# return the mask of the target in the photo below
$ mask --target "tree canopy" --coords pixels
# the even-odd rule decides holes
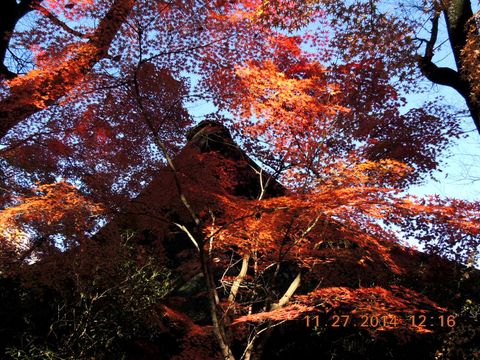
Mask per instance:
[[[19,0],[0,3],[0,279],[6,291],[2,302],[16,309],[20,318],[9,317],[8,324],[19,328],[0,347],[11,358],[90,358],[109,358],[109,352],[130,356],[133,348],[149,349],[139,338],[154,344],[182,333],[179,349],[162,349],[182,359],[201,353],[203,358],[258,359],[272,351],[269,339],[278,339],[289,321],[317,313],[370,319],[384,315],[396,322],[379,327],[405,340],[412,334],[422,336],[432,331],[415,322],[396,325],[397,318],[424,314],[447,321],[447,310],[477,327],[479,320],[469,315],[478,306],[472,296],[479,281],[473,265],[478,263],[480,240],[480,202],[435,196],[420,198],[408,195],[409,186],[420,183],[442,167],[441,158],[466,130],[460,114],[442,98],[428,98],[418,107],[406,100],[422,93],[423,79],[455,89],[464,99],[469,113],[480,133],[478,94],[478,15],[468,0],[401,2],[393,5],[383,1],[297,1]],[[457,339],[449,335],[427,351],[446,356],[458,350]],[[455,69],[437,64],[442,33],[449,42]],[[198,298],[198,314],[190,313],[177,298]],[[42,299],[47,321],[29,309],[34,299]],[[430,258],[404,247],[406,239],[419,242]],[[212,112],[199,119],[193,107],[207,102]],[[437,268],[450,282],[442,285],[431,279]],[[465,359],[479,349],[465,347]],[[370,326],[367,332],[374,339],[378,326]],[[476,333],[463,342],[474,344]]]

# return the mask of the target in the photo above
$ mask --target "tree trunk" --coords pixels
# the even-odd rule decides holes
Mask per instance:
[[[249,255],[244,255],[240,272],[233,283],[230,292],[228,299],[228,301],[233,303],[234,302],[241,283],[246,275],[248,270],[248,264],[250,257]]]
[[[108,50],[112,41],[135,4],[135,0],[115,0],[112,5],[99,24],[89,41],[80,47],[72,57],[56,68],[39,70],[35,75],[28,74],[15,79],[15,83],[10,88],[10,95],[0,102],[0,139],[4,137],[11,128],[35,113],[51,105],[75,87],[99,60],[108,55]]]
[[[470,0],[451,0],[448,5],[443,11],[446,23],[448,35],[457,68],[457,72],[463,84],[463,88],[460,94],[464,97],[478,131],[480,134],[480,104],[472,99],[472,93],[473,87],[471,83],[462,76],[463,60],[461,52],[466,45],[469,31],[469,26],[475,24],[470,22],[473,16],[472,6]],[[477,35],[478,33],[478,29],[476,29]]]
[[[438,13],[433,19],[431,38],[427,46],[425,56],[421,57],[419,61],[419,66],[425,77],[434,83],[451,87],[457,91],[464,99],[478,131],[480,134],[480,103],[472,98],[473,84],[462,75],[463,63],[463,59],[461,53],[467,42],[470,25],[475,26],[475,23],[470,22],[473,16],[472,6],[470,0],[452,0],[442,10],[446,23],[447,32],[454,57],[457,70],[444,67],[439,67],[432,62],[433,52],[437,36],[438,26]],[[478,35],[478,27],[476,31]]]
[[[210,260],[203,250],[203,247],[200,247],[200,259],[204,276],[206,280],[208,293],[208,298],[210,309],[211,318],[212,318],[213,331],[222,354],[224,360],[236,360],[231,350],[229,342],[226,335],[224,320],[219,316],[217,308],[219,302],[213,277],[210,264]]]

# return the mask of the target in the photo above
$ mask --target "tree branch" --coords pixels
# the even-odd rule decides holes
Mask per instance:
[[[432,82],[439,85],[443,85],[451,87],[461,94],[464,98],[465,89],[465,85],[461,78],[458,72],[450,68],[444,67],[439,67],[435,64],[429,59],[425,57],[420,57],[418,61],[420,69],[425,77]]]
[[[110,8],[100,22],[96,30],[86,43],[81,45],[77,51],[66,61],[52,69],[37,70],[34,75],[30,74],[17,78],[10,88],[10,94],[0,102],[0,138],[4,137],[10,129],[30,116],[51,105],[75,87],[93,67],[97,62],[107,56],[110,45],[114,38],[135,4],[135,0],[115,0]]]
[[[247,253],[243,258],[242,263],[241,269],[238,275],[232,285],[228,299],[229,302],[234,302],[239,288],[241,283],[243,279],[247,273],[248,268],[248,264],[250,257]]]
[[[465,85],[461,79],[460,74],[456,71],[450,68],[444,67],[439,67],[433,63],[434,49],[437,41],[439,20],[441,14],[440,10],[436,9],[432,19],[432,25],[430,37],[426,42],[424,55],[418,58],[419,67],[425,77],[429,80],[437,84],[442,85],[449,86],[453,88],[463,95]]]
[[[432,27],[430,39],[427,41],[426,46],[424,58],[431,60],[432,60],[434,53],[434,47],[436,43],[438,35],[438,25],[439,21],[440,13],[439,11],[435,11],[435,13],[432,19]]]
[[[37,10],[50,20],[52,23],[58,26],[70,34],[76,36],[76,37],[85,38],[85,35],[78,31],[70,27],[64,22],[59,19],[47,9],[40,5],[38,5],[34,8]]]
[[[192,242],[195,246],[198,251],[200,251],[200,248],[198,243],[191,233],[185,226],[174,222],[175,227],[176,226],[184,232]]]
[[[279,308],[284,307],[288,302],[300,285],[301,281],[301,273],[299,272],[286,291],[280,300],[276,303],[272,304],[270,311],[271,310],[275,310]]]

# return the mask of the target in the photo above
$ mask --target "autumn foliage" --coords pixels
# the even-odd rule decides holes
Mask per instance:
[[[250,359],[331,357],[377,359],[381,351],[399,359],[418,356],[452,359],[478,355],[477,339],[478,317],[480,202],[436,196],[416,197],[408,194],[410,186],[421,183],[442,167],[442,157],[464,131],[460,118],[441,98],[427,99],[420,105],[406,101],[421,93],[421,75],[434,82],[452,87],[463,96],[478,127],[478,20],[469,1],[425,1],[415,8],[401,2],[390,12],[382,1],[268,1],[20,0],[1,3],[2,16],[0,53],[0,314],[6,318],[0,349],[8,359],[166,358],[179,359]],[[440,16],[444,16],[458,71],[439,69],[434,60]],[[395,318],[403,321],[360,328],[344,325],[338,330],[328,326],[336,316],[351,319]],[[424,20],[432,25],[427,40],[418,28]],[[443,321],[439,324],[411,322],[419,316]],[[305,327],[304,320],[314,316],[323,326]],[[464,322],[455,336],[451,319],[456,316]],[[415,21],[406,16],[405,9],[422,13]],[[410,242],[418,243],[422,251],[411,248]],[[197,110],[206,104],[208,115]]]

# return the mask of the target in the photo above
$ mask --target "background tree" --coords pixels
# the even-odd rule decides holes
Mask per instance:
[[[472,74],[478,69],[478,55],[472,48],[477,48],[479,33],[477,16],[470,0],[448,1],[403,1],[395,4],[379,1],[355,1],[349,2],[325,1],[326,9],[332,16],[332,24],[335,29],[334,46],[338,46],[334,53],[342,59],[375,59],[384,63],[389,69],[391,75],[405,85],[414,85],[415,70],[420,70],[421,74],[433,83],[448,86],[457,91],[464,99],[470,114],[478,131],[480,130],[478,95],[478,78]],[[445,66],[440,63],[447,52],[451,53],[452,67]],[[448,51],[443,51],[445,42],[450,45]]]
[[[8,266],[14,262],[16,271],[1,269],[9,279],[38,279],[38,285],[54,291],[58,304],[87,311],[81,322],[90,335],[92,302],[101,308],[92,316],[107,327],[99,335],[118,341],[111,329],[116,320],[103,315],[116,303],[131,316],[137,287],[153,297],[138,323],[145,330],[145,318],[166,295],[156,287],[160,266],[173,265],[162,242],[187,240],[190,270],[178,265],[176,274],[185,281],[197,269],[202,280],[203,297],[208,301],[208,328],[190,324],[184,338],[217,340],[212,351],[226,359],[260,357],[276,327],[288,319],[299,318],[317,309],[356,309],[358,314],[405,313],[427,307],[431,313],[442,310],[430,288],[415,288],[407,272],[422,276],[394,256],[402,239],[400,229],[427,246],[429,251],[465,264],[479,254],[479,203],[437,198],[415,199],[403,193],[438,167],[439,156],[461,131],[457,118],[435,101],[405,112],[403,94],[416,88],[413,68],[415,45],[403,31],[412,32],[411,22],[379,12],[374,2],[352,4],[302,1],[80,1],[73,3],[53,1],[31,3],[31,23],[20,24],[7,38],[13,61],[30,64],[25,74],[6,74],[0,88],[2,207],[0,229],[7,241],[19,232],[32,234],[23,253],[2,238]],[[215,103],[217,110],[208,116],[230,125],[242,145],[265,169],[246,159],[219,122],[203,123],[180,153],[184,134],[193,120],[186,107],[201,100]],[[81,329],[71,324],[71,312],[67,310],[57,320],[67,322],[55,344],[50,333],[27,337],[33,344],[44,338],[71,355],[85,338],[76,336]],[[131,254],[125,254],[122,231],[133,230]],[[123,214],[126,222],[112,221],[94,237],[87,236],[97,226]],[[175,312],[162,307],[157,314],[165,312],[181,322],[189,322]],[[13,287],[14,297],[37,287]],[[84,279],[72,292],[65,291],[73,279]],[[184,356],[196,351],[186,339]],[[410,253],[416,265],[423,263],[419,254]],[[126,279],[115,272],[119,267],[127,269]],[[145,219],[158,228],[140,228]],[[445,299],[457,295],[441,287]],[[96,301],[103,292],[116,295]],[[87,357],[99,349],[90,344]],[[331,256],[343,248],[345,257]],[[50,245],[45,252],[37,243]],[[92,218],[102,207],[102,217]],[[438,259],[438,267],[450,263]],[[150,267],[151,253],[157,262]]]

